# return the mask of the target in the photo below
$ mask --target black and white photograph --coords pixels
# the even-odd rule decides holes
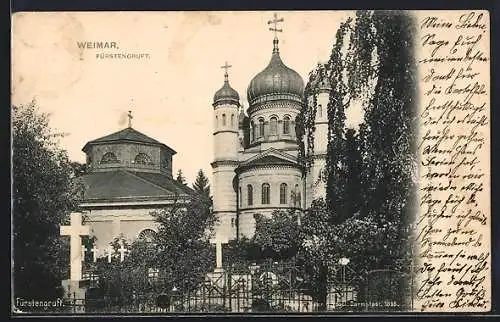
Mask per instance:
[[[488,312],[491,308],[489,150],[490,77],[489,18],[488,11],[407,11],[401,10],[275,11],[71,12],[16,12],[12,17],[11,132],[12,209],[11,312],[16,315],[219,314],[311,314],[423,312]]]

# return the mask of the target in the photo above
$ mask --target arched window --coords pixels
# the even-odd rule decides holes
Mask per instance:
[[[264,121],[263,119],[259,119],[259,137],[264,137]]]
[[[115,163],[119,163],[119,161],[115,154],[112,152],[106,152],[102,157],[100,163],[103,164]]]
[[[289,116],[285,116],[283,120],[283,133],[286,134],[290,134],[290,118]]]
[[[276,135],[277,133],[277,118],[273,116],[273,117],[270,118],[270,134],[272,135]]]
[[[262,183],[262,204],[270,204],[270,186],[268,183],[264,183],[263,185]]]
[[[231,126],[234,126],[234,114],[231,114]]]
[[[247,200],[248,206],[252,206],[253,204],[253,189],[252,185],[248,184],[250,185],[247,185]]]
[[[137,154],[134,160],[134,163],[137,164],[149,165],[153,164],[152,160],[150,156],[144,153],[141,153]]]
[[[226,124],[226,115],[224,114],[222,114],[222,126],[225,126]]]
[[[322,105],[318,105],[318,117],[322,117]]]
[[[138,235],[139,240],[147,242],[154,242],[156,237],[156,233],[154,230],[150,229],[145,229],[140,232],[139,237]]]
[[[287,185],[286,183],[282,183],[280,186],[280,204],[285,204],[287,203],[286,198],[287,200]]]
[[[252,141],[255,140],[256,131],[256,127],[254,122],[252,120],[251,122],[251,139]]]

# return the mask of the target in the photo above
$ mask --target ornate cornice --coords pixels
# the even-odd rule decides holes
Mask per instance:
[[[211,163],[212,168],[216,168],[216,167],[224,165],[233,166],[238,166],[240,162],[235,160],[216,160]]]
[[[242,165],[235,169],[236,174],[241,174],[252,170],[259,169],[295,169],[300,171],[298,172],[302,172],[302,168],[304,168],[299,164],[295,165],[287,164],[252,164],[248,165]]]
[[[227,98],[218,100],[211,105],[216,109],[222,105],[233,105],[229,107],[239,107],[240,105],[239,101],[232,99],[225,99]]]
[[[218,214],[222,213],[229,214],[236,214],[236,210],[219,210],[215,211],[214,209],[213,214]]]
[[[267,206],[253,207],[239,208],[239,211],[242,212],[246,211],[265,210],[302,210],[302,208],[297,207],[293,206],[281,205],[275,205],[273,206]]]
[[[291,109],[289,108],[299,111],[303,108],[303,104],[302,100],[294,100],[280,99],[276,99],[278,100],[270,101],[265,101],[263,102],[250,104],[250,106],[247,110],[247,113],[249,116],[254,113],[260,110],[269,109],[280,108]]]
[[[230,133],[238,134],[240,133],[236,130],[220,130],[216,131],[212,134],[215,135],[221,133],[229,132]]]
[[[254,105],[265,103],[270,101],[281,100],[288,100],[302,103],[302,97],[298,95],[294,94],[286,93],[270,93],[272,94],[260,95],[250,101],[249,103],[251,106]]]
[[[263,143],[284,142],[285,142],[297,145],[293,148],[284,148],[279,150],[288,151],[294,151],[298,149],[298,140],[290,135],[290,136],[283,137],[283,134],[282,137],[275,140],[268,140],[265,138],[259,138],[249,143],[248,148],[259,146]]]

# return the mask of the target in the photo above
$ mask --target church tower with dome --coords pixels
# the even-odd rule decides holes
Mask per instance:
[[[223,87],[216,92],[213,100],[214,116],[214,160],[211,164],[213,169],[213,210],[219,219],[216,240],[225,241],[244,236],[251,237],[255,230],[255,213],[269,217],[276,210],[301,210],[308,206],[306,195],[319,195],[306,192],[307,188],[312,186],[299,160],[299,146],[296,134],[296,117],[304,107],[304,82],[301,76],[294,70],[285,65],[280,55],[279,42],[276,32],[282,30],[270,27],[275,33],[270,61],[267,66],[250,81],[247,91],[248,108],[244,111],[239,102],[239,95],[229,84],[227,71],[228,65],[223,66],[226,70]],[[318,120],[326,123],[326,98],[322,113]],[[326,155],[326,144],[318,143],[320,153]],[[276,17],[268,23],[276,23],[283,21]],[[326,141],[327,131],[322,139]],[[316,169],[314,174],[320,170]]]

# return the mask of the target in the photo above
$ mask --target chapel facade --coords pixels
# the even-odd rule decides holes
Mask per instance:
[[[131,241],[138,239],[153,239],[158,227],[152,213],[170,207],[175,203],[185,203],[190,201],[195,192],[189,187],[174,180],[172,174],[172,168],[173,156],[177,153],[172,148],[134,129],[129,122],[129,126],[117,132],[87,142],[82,150],[86,155],[87,174],[76,178],[83,190],[82,201],[78,207],[85,213],[85,224],[90,226],[90,235],[96,238],[95,244],[99,250],[105,250],[114,239],[118,237]]]
[[[314,156],[314,163],[309,171],[305,171],[299,161],[299,147],[296,131],[296,117],[304,107],[304,81],[298,73],[285,65],[280,56],[278,39],[275,35],[270,63],[250,81],[247,91],[248,107],[245,112],[241,105],[239,93],[230,86],[226,65],[223,86],[215,94],[213,99],[214,123],[214,159],[211,164],[213,171],[213,210],[219,219],[215,238],[222,242],[244,236],[251,237],[256,229],[254,215],[258,213],[268,217],[276,210],[302,210],[308,207],[313,200],[326,195],[326,184],[323,176],[326,158],[328,131],[327,108],[331,87],[326,77],[317,80],[316,92],[317,106],[315,119]]]

